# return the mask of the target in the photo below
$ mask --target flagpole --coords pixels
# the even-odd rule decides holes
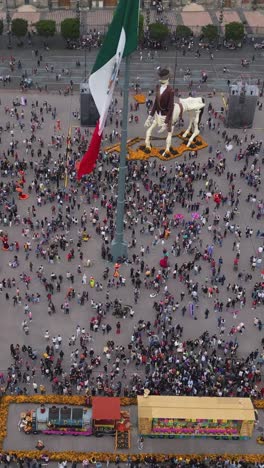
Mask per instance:
[[[129,90],[129,74],[130,56],[127,56],[125,60],[125,68],[123,92],[123,99],[122,122],[121,143],[120,160],[119,167],[118,190],[116,225],[115,237],[114,238],[111,245],[111,251],[113,262],[116,262],[120,258],[124,257],[127,258],[127,243],[124,239],[124,220],[125,198],[127,163],[126,156],[127,158],[127,134],[128,112]]]

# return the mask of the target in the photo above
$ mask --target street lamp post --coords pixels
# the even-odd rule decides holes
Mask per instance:
[[[8,5],[8,0],[6,0],[6,18],[8,29],[8,49],[11,49],[12,45],[11,44],[11,32],[10,28],[11,18]]]
[[[76,17],[80,22],[80,1],[78,0],[76,2]]]
[[[79,37],[80,43],[82,42],[81,40],[87,33],[87,26],[85,26],[84,22],[84,18],[85,18],[84,14],[81,15],[80,5],[80,1],[78,0],[77,0],[76,5],[76,17],[79,21]],[[84,80],[86,83],[87,75],[87,45],[85,41],[84,46]]]
[[[148,7],[146,11],[146,22],[148,28],[150,24],[150,8]]]
[[[223,22],[223,12],[224,4],[224,0],[220,0],[220,6],[219,23],[219,31],[218,40],[218,44],[220,44],[221,30],[221,29]]]
[[[178,59],[177,52],[177,43],[175,46],[176,53],[175,51],[175,62],[174,67],[173,82],[173,88],[175,91],[176,79],[177,63],[177,57]]]

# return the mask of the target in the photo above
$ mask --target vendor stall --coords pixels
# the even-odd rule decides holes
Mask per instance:
[[[197,397],[157,396],[138,396],[138,418],[139,434],[145,436],[162,438],[187,437],[209,437],[229,439],[247,439],[251,437],[254,427],[255,418],[253,405],[250,398]]]

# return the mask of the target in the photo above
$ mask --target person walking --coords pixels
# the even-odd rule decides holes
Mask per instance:
[[[121,332],[121,324],[119,320],[116,324],[116,334],[120,334]]]
[[[38,385],[34,380],[32,384],[34,392],[36,395],[38,392]]]

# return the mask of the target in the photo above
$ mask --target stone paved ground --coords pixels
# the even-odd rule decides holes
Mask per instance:
[[[154,89],[156,81],[156,70],[158,66],[170,66],[172,75],[176,72],[175,86],[184,92],[191,80],[196,93],[206,93],[214,89],[218,92],[227,90],[227,80],[233,81],[241,78],[241,76],[254,82],[260,81],[262,87],[264,70],[263,50],[255,50],[252,44],[247,44],[235,51],[223,49],[214,51],[214,59],[211,60],[209,52],[205,49],[201,49],[201,55],[198,59],[195,55],[198,45],[196,44],[192,50],[185,50],[185,56],[182,49],[171,48],[167,51],[157,51],[150,57],[147,50],[143,50],[141,61],[139,52],[134,53],[131,59],[130,84],[138,82],[143,90]],[[63,40],[56,37],[56,43],[49,40],[50,51],[43,48],[43,40],[34,37],[32,45],[25,44],[23,48],[17,47],[17,41],[12,39],[13,48],[11,52],[7,50],[7,40],[5,36],[0,39],[0,76],[11,75],[11,84],[0,83],[1,88],[13,89],[15,94],[20,82],[22,74],[26,73],[33,81],[33,88],[41,87],[43,89],[46,85],[49,91],[55,91],[64,90],[72,80],[74,84],[75,90],[79,90],[79,84],[84,81],[86,63],[86,78],[90,74],[98,49],[94,48],[90,51],[65,49],[65,44]],[[17,61],[21,61],[22,69],[18,69],[17,64],[11,72],[9,64],[11,54]],[[39,66],[33,51],[37,49],[43,58]],[[206,71],[208,78],[207,83],[201,83],[201,71]],[[247,58],[251,64],[246,69],[241,66],[242,58]],[[183,79],[186,68],[191,69],[191,77],[187,80]],[[120,86],[123,81],[123,73],[120,75]],[[77,58],[80,62],[80,67],[76,67]],[[57,81],[56,75],[60,74],[61,78]],[[226,73],[222,71],[225,66],[228,70]],[[38,73],[33,72],[36,68]],[[67,68],[68,74],[64,73]]]
[[[59,310],[56,316],[48,316],[44,291],[35,274],[32,274],[31,292],[41,292],[43,298],[41,302],[32,307],[33,311],[33,318],[30,335],[26,337],[22,332],[20,326],[23,319],[23,306],[12,307],[12,301],[6,302],[4,294],[0,295],[1,312],[4,319],[0,349],[0,369],[6,369],[9,353],[8,343],[24,342],[33,345],[40,353],[45,343],[43,336],[46,327],[55,335],[61,332],[65,338],[64,345],[67,349],[68,338],[74,330],[78,323],[87,327],[90,319],[93,315],[93,311],[84,309],[74,303],[71,314],[67,317]],[[78,122],[72,117],[71,112],[77,110],[79,99],[77,95],[69,96],[65,98],[57,95],[38,95],[29,93],[27,96],[29,105],[25,110],[25,120],[29,118],[31,103],[38,99],[40,103],[46,100],[56,106],[61,122],[62,133],[67,136],[69,125],[77,126]],[[248,294],[248,303],[237,320],[243,320],[246,324],[246,331],[240,339],[241,352],[246,353],[259,344],[262,336],[253,325],[253,317],[262,311],[252,311],[250,305],[250,298]],[[199,320],[195,322],[187,316],[183,319],[186,337],[201,334],[205,327],[210,331],[215,330],[216,322],[216,316],[211,312],[208,321],[204,319],[203,311],[207,306],[212,307],[211,301],[204,296],[198,308]],[[90,258],[95,262],[95,266],[90,270],[86,270],[87,275],[92,275],[101,282],[105,266],[100,257],[101,242],[89,223],[88,229],[92,236],[91,240],[83,246],[85,257]],[[136,312],[134,320],[126,319],[121,334],[114,337],[118,344],[128,341],[133,329],[133,323],[140,319],[143,310],[145,319],[153,317],[152,303],[146,290],[135,307]],[[241,206],[237,220],[243,231],[248,223],[256,231],[259,226],[258,222],[250,217],[252,206],[245,201],[249,189],[244,180],[238,181],[242,191]],[[234,254],[232,250],[233,238],[231,235],[225,242],[224,250],[216,247],[216,257],[223,255],[227,281],[234,282],[234,275],[232,267]],[[21,266],[15,271],[8,267],[8,263],[13,257],[13,253],[0,251],[1,261],[0,272],[1,276],[18,276],[23,270],[28,272],[29,262],[24,263],[24,254],[20,251]],[[245,253],[241,259],[241,271],[247,271],[249,267],[249,257],[255,253],[262,240],[254,236],[249,241],[243,236],[241,240],[241,251]],[[66,253],[59,264],[44,264],[47,277],[53,271],[58,274],[61,270],[65,272],[69,269],[75,273],[77,282],[75,286],[77,290],[81,287],[81,277],[77,275],[78,257],[70,265],[66,260]],[[161,255],[163,246],[159,243],[156,247],[151,245],[152,239],[146,235],[142,236],[138,233],[138,250],[141,244],[150,245],[150,254],[146,258],[147,263],[157,265]],[[144,134],[142,123],[147,115],[143,105],[139,114],[139,124],[130,124],[129,133],[131,137]],[[45,127],[39,131],[38,135],[48,143],[54,131],[54,122],[49,115],[45,120]],[[124,302],[133,303],[133,291],[128,287],[111,291],[111,299],[117,294]],[[212,131],[205,130],[203,137],[215,148],[225,149],[221,139]],[[23,141],[29,134],[27,128],[22,134],[15,124],[15,137],[19,140],[18,150],[19,156],[29,157],[25,154]],[[8,229],[11,241],[18,240],[22,247],[24,240],[22,234],[22,226],[13,226]],[[257,111],[254,125],[256,138],[261,139],[263,126],[263,112]],[[19,210],[22,216],[26,214],[29,207],[37,203],[33,195],[26,201],[19,201]],[[235,148],[232,152],[226,154],[228,168],[231,172],[240,168],[241,164],[234,161]],[[93,345],[96,351],[102,351],[105,340],[101,334],[96,336]],[[213,177],[216,182],[218,189],[226,192],[228,188],[226,178]],[[65,281],[62,293],[55,295],[55,302],[58,308],[69,285]],[[90,297],[97,301],[104,300],[106,290],[100,292],[90,291]],[[45,205],[38,209],[38,217],[50,216],[50,205]],[[3,110],[5,105],[9,103],[13,95],[5,91],[1,100]],[[10,136],[8,132],[2,132],[2,145],[4,149],[8,143]],[[42,260],[36,260],[34,253],[35,242],[31,256],[35,272]],[[181,289],[180,284],[171,280],[170,284],[178,297]],[[227,331],[234,322],[232,314],[226,313]],[[204,228],[203,240],[205,246],[211,239],[211,234]],[[212,102],[218,110],[223,103],[221,97],[215,97]],[[208,157],[208,151],[204,150],[199,155],[199,162],[204,163]],[[125,277],[129,278],[129,266],[124,265],[122,269]],[[260,271],[256,269],[252,281],[260,279]],[[78,227],[71,232],[74,243],[76,240]],[[89,211],[90,207],[82,202],[80,213],[85,209]],[[19,282],[22,293],[26,290],[24,283]],[[99,201],[93,200],[91,206],[100,206]],[[174,239],[169,239],[164,245],[169,247]],[[183,210],[184,215],[188,220],[189,215],[187,211]],[[223,216],[226,208],[222,208],[219,213]],[[126,237],[130,240],[131,234],[128,230]],[[3,125],[8,118],[3,115]],[[203,182],[198,182],[198,188],[203,186]],[[173,167],[174,163],[170,162],[167,167]],[[207,204],[202,202],[201,211]],[[182,211],[181,207],[177,207],[175,211]],[[176,315],[175,320],[183,320]],[[224,287],[223,295],[227,297]],[[27,179],[28,184],[30,180],[30,174]],[[184,255],[183,259],[189,258]]]
[[[40,264],[44,265],[46,277],[50,275],[53,271],[57,274],[72,271],[76,275],[75,287],[77,292],[82,290],[81,277],[77,275],[78,258],[69,264],[66,259],[66,254],[61,256],[61,263],[49,264],[42,260],[36,260],[34,253],[35,242],[31,241],[34,249],[26,263],[22,250],[19,254],[20,266],[17,270],[12,270],[8,264],[13,257],[14,253],[0,251],[0,278],[14,276],[18,278],[20,273],[29,273],[29,260],[34,264],[30,292],[41,292],[41,303],[31,306],[33,315],[29,337],[21,331],[21,324],[24,318],[23,304],[13,307],[11,300],[7,302],[4,293],[0,295],[1,328],[0,333],[0,368],[3,373],[10,362],[9,343],[31,345],[40,357],[45,347],[44,333],[47,328],[53,337],[62,334],[66,368],[70,365],[68,339],[74,333],[77,323],[89,330],[89,322],[94,313],[90,306],[82,307],[75,302],[71,305],[70,316],[65,316],[59,308],[64,298],[69,285],[64,281],[61,293],[53,296],[57,311],[55,316],[48,316],[44,290],[37,277],[36,272]],[[244,355],[257,348],[261,349],[260,341],[263,336],[253,325],[253,318],[257,315],[263,318],[263,310],[251,311],[250,288],[248,288],[247,306],[240,311],[236,320],[230,312],[224,312],[226,323],[226,336],[231,327],[242,320],[246,326],[246,332],[239,338],[239,355]],[[184,327],[183,339],[198,337],[206,328],[210,334],[217,333],[217,316],[212,309],[212,301],[206,297],[202,297],[197,310],[197,322],[187,314],[183,319],[177,312],[173,320],[174,324],[179,323]],[[63,134],[67,134],[69,125],[79,125],[73,118],[71,112],[78,109],[78,95],[66,98],[56,95],[39,95],[28,93],[28,105],[25,109],[25,123],[29,122],[31,103],[38,99],[39,105],[45,100],[56,106]],[[152,301],[149,296],[149,292],[143,290],[138,304],[134,305],[135,311],[134,319],[122,320],[121,335],[112,334],[115,344],[127,344],[130,339],[134,326],[139,319],[153,320]],[[92,275],[101,282],[103,271],[107,264],[101,260],[100,253],[101,243],[90,222],[87,229],[93,238],[83,247],[85,257],[93,260],[94,266],[86,272],[88,276]],[[243,232],[248,223],[255,231],[263,225],[250,217],[252,206],[244,201],[251,190],[242,179],[237,182],[242,191],[240,211],[235,221],[240,224]],[[8,424],[8,436],[5,447],[10,448],[15,444],[33,447],[33,439],[24,437],[14,431],[21,407],[12,407]],[[217,259],[222,254],[224,261],[224,269],[227,279],[227,283],[236,281],[232,267],[234,254],[232,250],[233,236],[228,236],[222,249],[216,246],[215,254]],[[152,237],[139,234],[140,225],[137,231],[138,250],[141,244],[150,246],[150,254],[145,257],[146,262],[157,267],[164,246],[170,248],[172,237],[162,245],[152,246]],[[254,235],[250,241],[243,235],[241,242],[242,256],[240,266],[242,272],[249,271],[249,258],[263,242]],[[133,292],[130,287],[129,274],[129,267],[123,265],[120,271],[127,279],[127,287],[109,291],[112,300],[117,296],[125,303],[133,304]],[[187,452],[204,451],[203,441],[186,440],[173,442],[173,449]],[[54,131],[54,122],[51,117],[45,115],[45,127],[37,133],[37,137],[43,138],[46,144],[50,142],[50,138]],[[30,158],[26,155],[23,141],[29,134],[27,126],[22,134],[15,121],[14,135],[18,142],[19,157]],[[247,443],[231,442],[227,449],[233,452],[257,451],[254,439]],[[225,151],[221,138],[206,128],[202,136],[215,148]],[[129,136],[143,135],[142,123],[147,115],[143,106],[139,113],[139,125],[133,124],[129,125]],[[58,438],[47,442],[51,448],[57,449],[71,446],[76,448],[76,440]],[[22,234],[22,226],[6,227],[11,242],[18,240],[21,246],[25,240]],[[258,139],[262,139],[263,112],[257,111],[253,130],[247,131],[249,136],[253,131]],[[243,164],[234,161],[237,148],[226,154],[228,170],[239,172]],[[106,343],[106,338],[99,331],[94,337],[92,345],[96,353],[101,354]],[[3,112],[4,107],[10,104],[14,95],[5,90],[1,95],[2,125],[9,119]],[[206,451],[219,452],[227,452],[226,442],[206,441]],[[28,201],[18,201],[19,212],[22,218],[31,205],[36,203],[36,198],[32,195]],[[182,288],[181,284],[170,279],[168,283],[169,288],[178,300]],[[219,189],[226,193],[228,189],[226,177],[219,178],[212,175]],[[98,301],[105,301],[105,286],[102,293],[89,290],[89,298]],[[38,209],[37,217],[51,216],[50,205],[45,205]],[[10,133],[4,131],[2,135],[2,149],[9,145]],[[90,207],[81,202],[80,214],[84,209],[89,212],[91,206],[100,206],[97,200],[93,200]],[[198,159],[202,165],[208,158],[208,149],[199,153]],[[221,97],[217,96],[212,101],[214,108],[219,109],[222,104]],[[150,440],[145,445],[145,450],[157,450],[156,443]],[[203,234],[204,245],[211,241],[211,236],[205,227]],[[253,274],[252,284],[260,279],[260,271],[256,270]],[[43,382],[37,363],[36,370],[36,379],[38,383]],[[162,448],[171,452],[171,444],[162,440]],[[77,228],[70,230],[74,245],[77,238]],[[175,211],[183,212],[187,220],[191,214],[177,206]],[[130,364],[126,370],[129,378],[135,370]],[[204,311],[207,306],[211,311],[208,320],[205,320]],[[114,332],[116,321],[113,316],[108,318]],[[22,295],[26,292],[24,283],[18,282]],[[210,273],[203,264],[203,278]],[[181,261],[188,261],[188,255],[182,254]],[[106,440],[105,448],[110,448],[112,441]],[[31,178],[30,170],[26,176],[28,185]],[[223,287],[223,299],[227,299],[227,293]],[[220,215],[223,216],[226,208],[220,208]],[[167,168],[173,167],[175,162],[167,163]],[[131,234],[128,230],[125,237],[130,240]],[[83,439],[78,439],[78,446],[84,443]],[[203,187],[203,183],[198,181],[197,188]],[[28,386],[28,391],[32,390],[32,380]],[[49,382],[44,380],[48,392]],[[201,210],[207,205],[203,201]],[[171,263],[178,260],[171,257]],[[204,120],[206,124],[207,116],[205,112]],[[14,294],[14,288],[9,296]],[[188,304],[188,297],[184,303]],[[230,134],[235,133],[229,129]]]

